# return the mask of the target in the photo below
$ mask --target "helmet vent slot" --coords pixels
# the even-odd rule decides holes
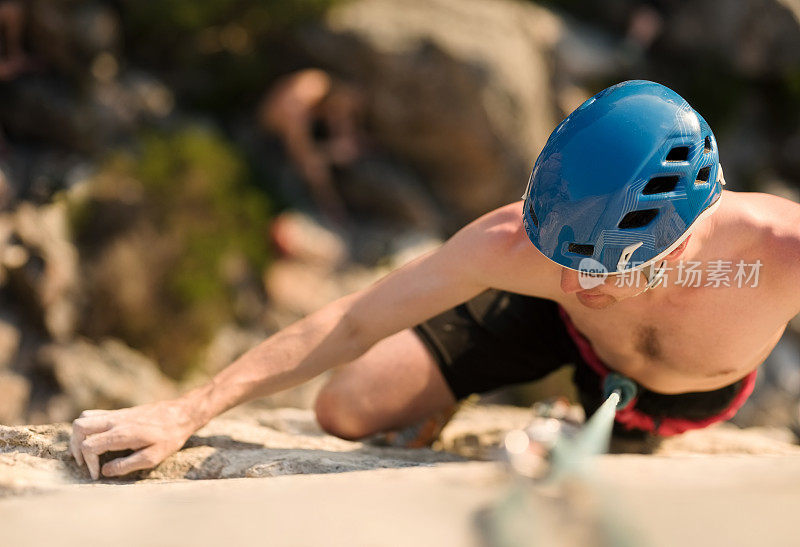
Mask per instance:
[[[661,176],[652,178],[647,184],[642,191],[642,195],[648,195],[664,193],[674,191],[680,178],[679,176]]]
[[[585,256],[592,256],[594,253],[594,245],[573,243],[570,243],[568,247],[569,252]]]
[[[680,147],[675,147],[670,150],[666,157],[666,162],[682,162],[687,161],[689,154],[689,146],[678,146]]]
[[[706,136],[704,142],[704,153],[710,153],[712,149],[712,147],[711,140],[709,136]]]
[[[658,209],[645,209],[643,210],[632,211],[626,214],[620,222],[618,226],[621,229],[630,229],[643,227],[648,225],[658,214]]]
[[[538,218],[535,213],[533,207],[533,205],[532,200],[529,204],[528,209],[533,223],[537,228],[539,227],[539,223]]]
[[[702,184],[707,183],[709,179],[711,166],[707,166],[700,169],[696,177],[695,184]]]

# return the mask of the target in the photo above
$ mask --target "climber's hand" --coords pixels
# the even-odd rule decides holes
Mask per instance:
[[[112,411],[100,410],[86,410],[73,423],[70,450],[78,465],[86,464],[93,479],[98,479],[101,474],[108,477],[125,475],[133,471],[153,467],[181,448],[197,426],[185,401],[178,399]],[[131,455],[115,459],[103,465],[100,470],[99,456],[107,451],[135,450]]]

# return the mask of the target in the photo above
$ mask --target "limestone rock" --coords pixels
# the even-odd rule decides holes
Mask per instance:
[[[732,68],[751,77],[772,76],[794,72],[800,64],[800,3],[794,0],[704,0],[697,2],[673,4],[676,9],[667,14],[663,39],[666,46],[675,52],[697,56],[713,55],[717,59],[729,62]]]
[[[19,423],[22,419],[25,413],[30,395],[31,387],[27,379],[17,374],[6,372],[0,372],[0,423],[5,424],[10,424]]]
[[[13,362],[19,350],[22,336],[19,323],[8,312],[0,312],[0,369],[8,368]]]
[[[800,446],[797,446],[793,437],[787,430],[762,428],[751,428],[742,430],[735,426],[723,423],[703,430],[693,430],[681,435],[664,439],[654,453],[661,454],[677,455],[696,454],[758,454],[781,455],[800,455]]]
[[[174,396],[176,392],[173,384],[163,375],[152,361],[117,340],[106,339],[97,346],[81,340],[63,344],[49,344],[39,350],[38,359],[41,367],[51,370],[58,384],[71,403],[72,410],[71,415],[75,416],[85,409],[102,408],[107,409],[133,406]]]
[[[200,369],[209,374],[216,374],[248,350],[256,346],[268,336],[266,332],[244,329],[233,324],[228,324],[219,329],[206,350],[205,355],[201,360]]]
[[[503,0],[413,0],[400,3],[387,0],[360,0],[341,4],[330,11],[324,31],[310,32],[303,37],[309,54],[321,65],[363,86],[370,129],[377,142],[418,171],[444,207],[451,229],[520,196],[535,158],[558,121],[589,96],[581,87],[601,79],[612,79],[629,69],[639,58],[618,39],[600,29],[588,27],[532,3]],[[398,195],[392,202],[414,204],[416,227],[428,229],[439,224],[417,197]]]
[[[122,481],[172,481],[186,479],[214,479],[244,477],[270,477],[279,475],[333,473],[370,469],[417,466],[449,461],[463,461],[459,456],[427,449],[415,450],[376,447],[357,442],[347,441],[326,435],[316,425],[311,411],[290,409],[274,410],[258,410],[250,408],[236,410],[211,422],[191,437],[183,449],[152,470],[127,477]],[[0,495],[52,489],[67,484],[89,482],[88,472],[75,464],[68,451],[70,427],[67,423],[41,426],[10,427],[0,426]]]
[[[345,3],[330,12],[326,25],[328,32],[311,32],[304,38],[309,52],[321,65],[353,79],[365,87],[368,115],[377,140],[398,156],[407,160],[425,177],[451,217],[460,223],[519,196],[533,161],[558,119],[551,83],[549,59],[561,31],[561,21],[549,11],[531,4],[503,1],[484,2],[473,0],[413,0],[400,3],[387,0],[364,0]]]
[[[787,329],[764,363],[759,368],[753,393],[731,421],[741,427],[789,427],[800,433],[800,337],[791,329]]]
[[[500,447],[507,432],[514,429],[523,429],[529,424],[532,418],[532,411],[528,408],[496,405],[482,406],[465,405],[442,430],[438,443],[443,449],[473,458],[482,459],[494,459],[500,456]]]
[[[402,164],[383,157],[368,154],[341,170],[341,179],[338,185],[343,198],[355,218],[392,226],[399,229],[410,228],[438,233],[442,226],[442,216],[428,189],[415,173]]]
[[[305,263],[314,264],[332,268],[344,262],[347,258],[347,249],[346,244],[341,235],[323,225],[307,214],[296,211],[289,211],[278,215],[273,221],[270,228],[272,239],[281,254]]]
[[[213,420],[189,439],[182,450],[168,458],[153,470],[140,472],[124,478],[102,481],[107,483],[152,482],[226,478],[273,477],[282,475],[338,473],[350,471],[430,465],[441,462],[463,461],[463,457],[452,453],[423,449],[414,450],[379,447],[360,442],[347,441],[327,435],[319,429],[310,410],[288,409],[266,409],[250,406],[236,409]],[[77,468],[68,451],[69,423],[38,426],[0,427],[0,495],[57,489],[70,484],[90,482],[86,468]],[[747,454],[798,455],[800,448],[767,432],[759,430],[740,430],[728,424],[674,438],[657,451],[662,456],[693,454]],[[475,406],[464,409],[442,433],[444,447],[462,452],[458,447],[471,446],[473,456],[482,456],[473,449],[491,450],[507,430],[525,425],[530,415],[530,410],[509,407]]]
[[[6,267],[18,293],[39,308],[44,326],[50,336],[57,341],[69,340],[75,331],[80,293],[77,252],[70,239],[65,203],[57,202],[39,207],[24,201],[13,214],[13,234],[8,235],[19,243],[7,244],[3,256]]]
[[[800,449],[793,434],[786,428],[741,428],[729,423],[720,423],[704,429],[690,431],[682,435],[664,438],[650,437],[640,440],[617,438],[612,439],[612,451],[616,453],[643,453],[667,456],[694,454],[749,454],[800,455]],[[499,446],[508,430],[523,428],[531,421],[531,409],[498,405],[464,406],[442,431],[439,443],[442,448],[471,458],[486,459],[497,459]]]
[[[330,302],[343,295],[336,279],[329,268],[299,262],[292,260],[285,259],[274,262],[264,275],[264,283],[267,294],[273,305],[289,311],[300,317],[310,314]]]

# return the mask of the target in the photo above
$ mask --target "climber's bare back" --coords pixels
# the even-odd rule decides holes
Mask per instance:
[[[800,310],[800,205],[772,195],[724,191],[719,209],[694,231],[681,255],[670,261],[666,284],[634,297],[644,287],[617,287],[617,278],[609,277],[603,285],[587,290],[580,288],[577,272],[564,269],[542,256],[529,241],[521,224],[522,202],[512,203],[481,218],[492,244],[500,242],[506,251],[504,260],[498,262],[491,272],[490,287],[555,300],[566,310],[577,328],[590,340],[597,355],[609,366],[653,390],[664,393],[713,390],[735,382],[760,364],[776,344],[787,324]],[[680,260],[701,263],[704,275],[697,287],[675,283]],[[742,260],[751,279],[735,279],[736,266]],[[725,268],[729,263],[732,271],[715,275],[728,281],[714,281],[710,270]],[[757,282],[751,275],[758,270]],[[722,267],[713,262],[723,260]]]

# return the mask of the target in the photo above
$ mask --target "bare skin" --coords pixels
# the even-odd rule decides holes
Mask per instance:
[[[758,287],[686,287],[669,282],[643,293],[643,285],[618,287],[613,276],[593,289],[582,290],[575,271],[563,269],[542,255],[529,241],[521,225],[522,202],[516,202],[489,213],[459,231],[440,248],[393,272],[372,286],[334,302],[276,334],[242,356],[208,384],[177,399],[114,411],[87,411],[73,423],[72,451],[78,463],[86,462],[93,477],[122,475],[134,470],[152,467],[180,448],[189,436],[216,415],[245,401],[285,389],[335,367],[340,368],[320,394],[316,408],[320,424],[328,431],[349,439],[412,423],[455,402],[435,363],[409,328],[492,287],[560,302],[606,364],[656,392],[671,393],[711,390],[730,384],[754,370],[772,350],[788,322],[800,309],[800,205],[766,194],[724,192],[719,210],[701,222],[686,243],[667,257],[670,267],[680,260],[706,262],[718,259],[762,263]],[[138,450],[130,456],[98,466],[99,453],[125,449]]]

